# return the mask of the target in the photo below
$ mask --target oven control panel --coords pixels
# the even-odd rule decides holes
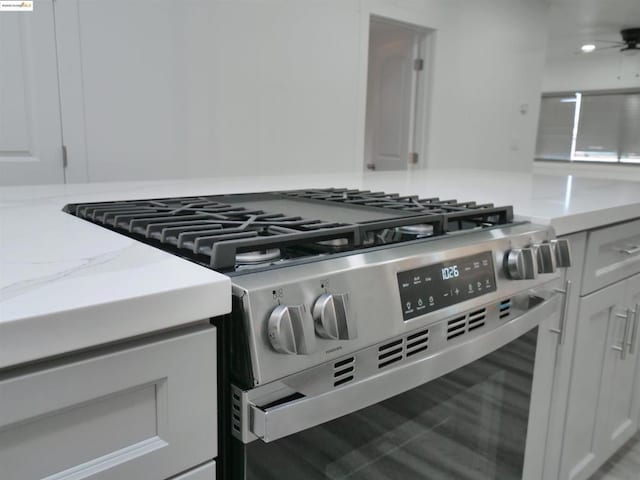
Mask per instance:
[[[410,270],[399,272],[397,278],[401,301],[402,315],[405,321],[488,293],[496,291],[496,281],[493,260],[491,250],[477,254],[459,258]]]
[[[252,385],[262,385],[320,365],[328,366],[331,375],[343,370],[341,361],[365,348],[404,338],[400,351],[407,353],[409,335],[430,329],[430,350],[434,351],[441,339],[433,329],[465,314],[486,309],[487,326],[492,318],[500,324],[500,309],[520,295],[525,298],[532,289],[539,292],[558,287],[561,271],[552,228],[520,223],[501,231],[483,230],[466,235],[453,235],[445,238],[368,250],[356,254],[330,256],[322,260],[232,277],[235,313],[239,316],[251,358]],[[522,267],[534,268],[533,279]],[[356,377],[366,372],[357,369]],[[485,328],[477,327],[481,334]]]

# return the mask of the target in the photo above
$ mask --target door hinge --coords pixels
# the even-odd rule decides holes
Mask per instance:
[[[419,160],[419,154],[416,152],[411,152],[409,155],[409,163],[412,164],[417,164]]]
[[[420,58],[414,60],[414,70],[417,71],[422,71],[424,68],[424,59]]]
[[[65,168],[66,169],[68,165],[68,156],[67,149],[66,145],[62,145],[62,160],[63,168]]]

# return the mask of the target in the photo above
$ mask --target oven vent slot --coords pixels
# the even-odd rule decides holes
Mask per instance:
[[[411,334],[406,337],[406,356],[409,357],[416,354],[421,352],[427,350],[429,345],[429,329],[425,329],[415,333]]]
[[[238,393],[232,392],[232,400],[231,404],[232,408],[232,422],[231,420],[232,427],[237,433],[241,433],[241,401],[240,397]]]
[[[467,325],[466,319],[466,315],[452,319],[447,322],[447,340],[450,340],[465,333]]]
[[[378,368],[383,368],[394,363],[399,361],[403,359],[404,354],[403,349],[403,339],[399,339],[380,346],[378,349]]]
[[[486,313],[486,309],[484,308],[470,313],[468,319],[468,330],[469,332],[485,325]]]
[[[429,346],[429,329],[424,329],[410,334],[404,337],[385,344],[378,347],[378,368],[381,369],[407,358],[427,350]]]
[[[501,319],[507,317],[508,315],[509,317],[511,305],[512,307],[511,299],[507,299],[505,300],[500,302],[499,305],[499,318]]]
[[[355,368],[355,357],[350,357],[334,363],[333,369],[334,387],[340,386],[354,380]]]

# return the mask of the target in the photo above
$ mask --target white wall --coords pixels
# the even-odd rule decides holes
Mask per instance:
[[[477,0],[459,2],[454,11],[438,30],[437,41],[429,156],[429,166],[460,167],[471,166],[510,170],[530,170],[534,154],[540,99],[541,79],[545,57],[548,8],[542,1],[514,0]]]
[[[630,88],[640,88],[640,54],[626,56],[616,51],[603,53],[596,53],[585,55],[574,55],[569,58],[551,61],[546,65],[543,80],[543,92],[556,92],[623,89]]]
[[[530,42],[546,30],[547,8],[545,0],[287,0],[151,0],[99,2],[80,0],[78,6],[62,1],[56,13],[60,61],[64,138],[70,152],[68,178],[72,181],[103,181],[128,179],[247,174],[266,174],[360,170],[363,163],[367,45],[370,14],[385,16],[436,29],[427,158],[430,167],[480,166],[520,170],[530,169],[535,138],[545,42]],[[520,105],[528,105],[527,114],[520,114]]]

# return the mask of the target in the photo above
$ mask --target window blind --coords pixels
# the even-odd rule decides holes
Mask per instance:
[[[622,108],[624,96],[620,94],[609,94],[605,95],[583,95],[580,112],[575,152],[577,160],[608,161],[618,162],[619,158],[620,141],[622,122]]]
[[[625,95],[622,107],[621,144],[620,153],[621,161],[625,162],[640,163],[640,93]]]
[[[571,98],[563,97],[543,97],[541,103],[536,150],[536,158],[551,160],[569,160],[571,150],[572,134],[574,119],[575,97],[573,102],[570,102]]]
[[[640,92],[622,93],[581,93],[580,111],[576,112],[575,97],[564,95],[551,95],[542,97],[536,147],[536,158],[550,160],[565,160],[618,162],[635,163],[640,164]],[[574,157],[571,159],[571,147],[574,123],[578,119]]]

